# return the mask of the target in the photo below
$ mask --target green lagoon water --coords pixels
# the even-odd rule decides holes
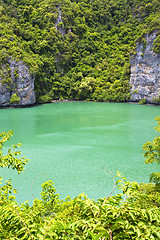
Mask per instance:
[[[0,131],[7,131],[11,129],[14,131],[14,136],[8,145],[22,142],[21,149],[23,153],[30,161],[27,165],[24,173],[18,175],[15,171],[8,169],[0,169],[0,175],[5,179],[12,178],[14,188],[18,189],[17,199],[20,203],[28,199],[31,203],[34,198],[40,198],[41,184],[48,180],[53,180],[57,191],[63,199],[69,195],[73,198],[79,194],[85,192],[89,198],[96,199],[107,196],[112,191],[113,185],[113,180],[109,172],[103,169],[108,168],[115,176],[117,170],[124,174],[130,181],[148,182],[150,172],[158,170],[156,165],[145,165],[142,153],[142,146],[147,140],[151,141],[154,137],[158,135],[154,129],[156,125],[155,117],[160,115],[160,108],[155,106],[115,103],[72,102],[59,102],[61,103],[46,104],[30,108],[10,109],[0,109]]]

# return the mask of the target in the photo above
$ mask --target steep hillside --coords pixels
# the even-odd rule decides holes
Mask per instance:
[[[133,55],[136,49],[136,41],[145,42],[144,34],[153,32],[156,28],[158,37],[155,41],[154,48],[157,54],[160,50],[160,38],[159,34],[160,26],[160,0],[137,0],[133,1],[129,0],[82,0],[78,1],[74,0],[16,0],[0,0],[0,59],[1,67],[0,78],[3,83],[12,88],[13,77],[11,73],[9,62],[11,59],[17,62],[22,61],[29,69],[31,77],[35,79],[35,89],[37,102],[49,102],[55,99],[73,99],[103,101],[125,101],[129,98],[130,92],[129,80],[130,78],[130,56]],[[18,95],[17,89],[14,89],[14,93]]]

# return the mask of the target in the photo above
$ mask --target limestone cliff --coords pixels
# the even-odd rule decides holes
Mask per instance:
[[[2,66],[1,65],[0,76],[0,106],[11,106],[9,105],[16,106],[20,106],[31,105],[35,103],[34,81],[34,79],[29,72],[29,68],[21,61],[17,62],[11,59],[7,63]]]
[[[61,5],[61,3],[57,8],[59,13],[58,17],[56,21],[55,26],[56,30],[59,30],[61,33],[63,37],[66,33],[66,32],[63,25],[62,18],[62,13],[60,9]]]
[[[146,41],[146,46],[142,43],[137,43],[137,52],[135,56],[131,58],[131,75],[130,79],[131,91],[131,100],[134,101],[140,101],[138,100],[144,99],[148,102],[152,103],[156,102],[160,100],[159,95],[160,97],[160,54],[156,54],[153,50],[153,43],[156,37],[156,32],[155,32],[151,34],[147,34],[145,37]]]

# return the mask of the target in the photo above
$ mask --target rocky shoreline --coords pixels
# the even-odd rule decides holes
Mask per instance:
[[[11,106],[4,106],[0,105],[0,109],[5,109],[20,108],[27,108],[39,106],[45,104],[61,103],[68,102],[96,102],[94,101],[79,100],[73,99],[61,99],[57,100],[52,100],[51,102],[47,103],[38,103],[25,105],[21,105],[15,106],[17,105]],[[159,107],[160,106],[160,102],[156,103],[158,102],[150,102],[144,103],[142,104],[137,101],[134,101],[130,99],[129,101],[123,102],[112,102],[100,101],[98,102],[107,103],[114,103],[133,104],[144,105],[155,106]]]

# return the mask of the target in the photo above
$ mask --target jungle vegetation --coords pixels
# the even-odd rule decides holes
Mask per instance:
[[[135,54],[136,46],[136,42],[143,42],[145,48],[145,34],[156,31],[157,37],[154,43],[154,50],[157,54],[160,50],[160,0],[154,0],[62,0],[0,0],[0,76],[7,85],[11,82],[11,76],[8,61],[11,58],[17,61],[23,61],[30,69],[30,73],[35,76],[35,87],[37,102],[41,103],[46,102],[50,102],[54,99],[71,99],[101,101],[111,101],[122,102],[128,100],[130,89],[129,85],[130,71],[130,57]],[[60,13],[61,10],[62,21],[56,26],[57,20]]]
[[[35,89],[38,103],[49,102],[55,99],[70,99],[104,101],[126,101],[129,97],[130,56],[134,54],[136,49],[136,42],[143,42],[145,48],[145,34],[157,31],[157,37],[154,43],[155,54],[160,52],[160,0],[154,0],[45,0],[0,0],[0,75],[7,85],[12,81],[8,61],[11,57],[16,61],[23,61],[30,69],[30,73],[35,76]],[[117,184],[121,191],[114,196],[109,196],[96,200],[88,199],[86,194],[81,194],[72,200],[69,196],[64,200],[60,200],[53,183],[50,179],[42,185],[41,199],[34,199],[32,207],[28,202],[20,203],[16,201],[16,192],[9,178],[4,184],[1,177],[0,198],[0,239],[11,240],[25,240],[67,239],[71,240],[86,239],[100,240],[105,239],[113,240],[126,239],[160,239],[160,172],[150,174],[150,184],[139,184],[135,182],[129,182],[121,173],[117,173]],[[12,145],[5,154],[3,150],[4,144],[13,136],[13,131],[0,133],[0,167],[6,167],[11,168],[20,174],[29,160],[22,156],[18,148],[20,144]],[[143,149],[146,164],[160,164],[160,137],[156,137],[153,141],[144,144]],[[58,23],[57,30],[55,26],[59,14],[58,7],[62,13],[62,22]],[[160,120],[159,117],[157,131],[160,132]]]

